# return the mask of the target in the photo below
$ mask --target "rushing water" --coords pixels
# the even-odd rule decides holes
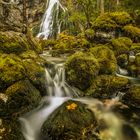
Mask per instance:
[[[38,37],[42,38],[47,39],[52,31],[53,23],[54,23],[53,20],[53,10],[55,9],[57,13],[55,14],[57,15],[56,18],[58,18],[54,20],[56,20],[58,25],[57,24],[58,32],[60,32],[60,27],[61,29],[60,25],[62,24],[59,24],[58,16],[59,8],[60,8],[64,11],[67,9],[63,7],[59,1],[60,0],[48,0],[47,7],[45,14],[44,14],[42,22],[40,27],[40,31],[38,35]]]
[[[77,91],[68,85],[65,81],[65,80],[64,59],[56,58],[54,58],[49,55],[43,54],[42,57],[47,57],[47,60],[51,61],[52,63],[51,67],[46,69],[46,78],[47,96],[43,98],[41,102],[39,107],[31,112],[30,112],[26,114],[22,117],[21,116],[20,121],[22,125],[22,132],[26,140],[41,140],[40,135],[40,131],[43,124],[47,119],[48,116],[52,113],[61,105],[65,102],[69,100],[72,100],[79,101],[87,105],[90,110],[94,112],[95,116],[98,121],[103,120],[104,120],[107,125],[108,125],[108,129],[103,130],[100,134],[100,138],[103,140],[139,140],[137,139],[128,139],[128,138],[125,133],[123,135],[122,128],[124,127],[125,121],[121,119],[120,118],[120,117],[115,115],[111,110],[111,107],[119,102],[124,94],[124,93],[119,92],[117,96],[114,98],[109,100],[105,103],[104,103],[99,100],[90,98],[78,98]]]

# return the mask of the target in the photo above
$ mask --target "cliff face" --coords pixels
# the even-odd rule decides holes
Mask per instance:
[[[21,0],[17,0],[17,3],[9,3],[11,4],[5,2],[7,0],[3,0],[4,2],[0,2],[0,30],[10,30],[21,31],[21,29],[23,25],[23,1]],[[35,29],[33,30],[37,30],[38,26],[39,26],[44,13],[46,8],[46,4],[47,0],[28,0],[26,4],[26,15],[28,22],[29,27]]]

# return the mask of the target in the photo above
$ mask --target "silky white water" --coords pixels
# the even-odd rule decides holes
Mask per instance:
[[[42,140],[40,136],[40,134],[41,128],[43,124],[47,119],[51,113],[52,113],[60,106],[65,102],[69,100],[79,101],[84,104],[92,111],[93,111],[98,122],[102,120],[108,125],[108,128],[100,132],[100,138],[103,140],[127,140],[122,132],[122,128],[125,121],[120,118],[120,116],[116,116],[111,110],[112,106],[119,103],[122,97],[125,93],[119,92],[115,98],[107,100],[107,102],[103,102],[97,99],[89,98],[80,98],[77,96],[81,93],[79,93],[73,88],[68,85],[65,80],[64,59],[61,59],[53,58],[49,55],[44,54],[42,55],[45,59],[48,56],[47,60],[49,60],[53,63],[50,67],[45,69],[46,73],[46,92],[47,96],[44,97],[40,103],[39,107],[21,117],[20,120],[22,127],[22,132],[26,140]]]
[[[59,9],[60,8],[64,11],[67,9],[60,4],[59,0],[48,0],[47,6],[46,6],[47,8],[45,14],[44,14],[42,22],[40,26],[40,30],[38,35],[37,36],[37,37],[47,39],[52,31],[53,23],[53,11],[56,6],[57,15],[58,15]],[[58,26],[57,24],[59,34],[60,32],[60,27],[61,29],[60,25],[62,25],[58,23],[59,21],[58,22],[58,16],[56,16],[57,19],[56,19]]]

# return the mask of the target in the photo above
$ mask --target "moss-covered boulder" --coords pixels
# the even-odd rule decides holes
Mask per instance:
[[[3,120],[5,119],[0,119],[0,139],[3,140],[25,140],[23,136],[21,131],[19,122],[17,120],[13,119],[9,119]]]
[[[128,63],[128,55],[126,54],[122,54],[117,57],[117,61],[118,65],[122,68],[126,68],[126,67]]]
[[[107,13],[103,14],[96,19],[93,23],[93,28],[96,30],[105,31],[110,32],[108,31],[116,30],[120,29],[125,25],[132,23],[132,21],[133,21],[131,17],[128,13],[124,12],[110,12],[112,13]]]
[[[68,101],[62,105],[55,111],[49,116],[43,125],[41,131],[41,133],[44,139],[60,140],[68,140],[73,139],[71,140],[80,139],[97,140],[97,136],[95,134],[95,129],[97,125],[97,123],[93,113],[83,104],[79,102],[75,101]]]
[[[25,72],[25,68],[23,67],[21,59],[15,55],[11,54],[10,55],[4,54],[3,53],[0,57],[0,90],[4,90],[5,89],[9,86],[16,82],[17,81],[18,81],[25,78],[24,74]]]
[[[128,51],[129,51],[132,44],[132,40],[130,38],[124,37],[119,37],[121,38],[113,39],[112,38],[111,43],[113,47],[113,49],[117,55],[120,54],[124,53],[128,53]]]
[[[115,57],[114,52],[107,47],[109,46],[104,46],[100,45],[102,46],[97,46],[90,49],[90,51],[98,61],[100,66],[100,68],[99,73],[102,74],[114,74],[116,72],[117,66],[117,61]]]
[[[135,41],[139,42],[140,40],[140,28],[132,26],[133,25],[128,25],[124,27],[125,34],[129,37],[133,39]]]
[[[27,40],[26,36],[20,33],[15,32],[11,31],[7,31],[9,32],[0,32],[0,50],[4,52],[5,53],[9,53],[7,54],[11,53],[20,54],[20,53],[25,51],[26,50],[30,48],[30,46]]]
[[[6,93],[5,93],[8,98],[6,102],[7,114],[4,115],[6,116],[10,116],[17,117],[27,112],[36,107],[39,103],[41,99],[41,96],[39,92],[30,82],[31,81],[25,80],[23,81],[21,81],[17,82],[9,87],[7,88]]]
[[[133,43],[131,47],[130,46],[130,51],[132,51],[136,53],[140,53],[140,43]]]
[[[128,105],[128,106],[132,106],[136,108],[140,108],[140,86],[138,85],[133,85],[131,86],[130,87],[128,93],[124,95],[123,99],[124,103]]]
[[[0,32],[0,51],[4,52],[5,53],[10,54],[8,53],[20,54],[25,51],[29,50],[33,50],[39,53],[43,52],[42,51],[42,48],[38,40],[32,37],[31,33],[30,32],[26,35],[23,34],[18,32],[11,31],[7,31],[5,32]]]
[[[26,74],[26,76],[35,87],[39,90],[41,95],[45,95],[46,93],[46,78],[47,78],[45,74],[45,70],[44,68],[39,65],[41,64],[36,63],[35,60],[37,61],[37,59],[33,60],[34,59],[26,59],[23,61],[23,65],[26,71],[25,76]]]
[[[128,84],[129,86],[129,80],[126,78],[119,77],[115,76],[107,75],[101,75],[97,77],[94,81],[91,86],[87,91],[86,93],[85,91],[85,96],[89,96],[99,98],[109,98],[114,96],[117,92],[122,91],[126,91],[127,89]]]
[[[65,65],[66,75],[66,79],[69,84],[78,88],[82,90],[84,90],[88,88],[91,84],[94,79],[98,74],[99,70],[99,66],[98,62],[96,58],[94,58],[92,54],[87,54],[80,52],[78,53],[76,53],[70,57],[68,59]]]
[[[66,53],[68,53],[72,54],[76,52],[76,50],[87,48],[91,45],[90,44],[87,40],[83,34],[83,36],[79,35],[75,36],[69,35],[62,33],[60,35],[59,33],[58,39],[57,37],[56,44],[55,43],[54,47],[52,47],[53,51],[52,52],[53,55],[58,55]]]

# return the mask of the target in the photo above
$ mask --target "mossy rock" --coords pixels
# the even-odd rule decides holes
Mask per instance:
[[[132,51],[136,53],[140,53],[140,43],[133,43],[130,49],[130,51]]]
[[[0,50],[1,50],[5,53],[9,53],[7,54],[12,53],[19,54],[30,48],[30,46],[27,40],[26,36],[20,33],[15,32],[11,31],[6,31],[8,32],[0,32]]]
[[[3,140],[25,140],[23,135],[22,134],[20,125],[18,121],[13,119],[0,119],[0,139]]]
[[[112,20],[108,13],[106,13],[98,17],[97,18],[93,23],[93,29],[97,30],[106,31],[108,32],[116,29],[117,25],[115,21]]]
[[[124,95],[123,99],[124,103],[128,105],[128,106],[132,106],[136,108],[140,108],[140,86],[138,85],[133,85],[131,86],[130,87],[128,93]]]
[[[139,42],[140,40],[140,28],[132,26],[133,25],[128,25],[124,27],[124,32],[125,30],[126,35],[134,40]]]
[[[135,63],[138,68],[139,66],[140,68],[140,53],[138,53],[136,54]]]
[[[24,66],[23,68],[22,62],[20,58],[13,54],[8,55],[6,54],[2,54],[0,57],[0,90],[2,90],[7,89],[5,88],[11,85],[17,81],[18,81],[25,78],[25,74],[24,76],[25,71]]]
[[[26,59],[23,61],[23,65],[26,71],[26,75],[25,73],[26,76],[35,87],[40,91],[41,95],[45,95],[46,93],[46,82],[45,69],[41,66],[39,65],[41,64],[36,63],[36,60],[30,59]]]
[[[63,33],[59,34],[59,35],[56,41],[57,42],[53,48],[51,49],[55,50],[55,54],[57,51],[60,55],[61,52],[61,54],[65,53],[69,53],[73,54],[76,50],[82,49],[89,48],[90,44],[84,36],[76,35],[78,36],[67,35]]]
[[[96,59],[91,55],[93,54],[86,54],[82,52],[77,52],[79,53],[76,53],[70,57],[68,59],[66,62],[65,66],[66,74],[66,79],[69,84],[78,88],[82,90],[84,90],[88,88],[94,79],[98,74],[99,70],[99,65],[97,59]]]
[[[40,40],[40,43],[43,49],[48,49],[55,46],[57,42],[57,41],[52,39],[48,39],[46,40]]]
[[[118,65],[122,68],[126,68],[126,67],[128,63],[128,55],[126,54],[122,54],[117,57],[117,61]]]
[[[23,114],[28,112],[32,109],[36,107],[39,103],[41,99],[41,96],[38,90],[31,84],[29,80],[23,80],[25,81],[21,81],[17,82],[9,87],[7,89],[5,94],[6,94],[8,98],[6,102],[7,110],[8,111],[6,115],[5,116],[19,117],[19,116],[23,115]]]
[[[97,125],[97,123],[93,113],[88,109],[87,109],[86,105],[76,101],[71,101],[71,100],[66,102],[62,105],[49,116],[43,125],[41,130],[41,134],[42,134],[44,139],[55,140],[72,140],[79,139],[77,140],[84,139],[93,140],[97,140],[97,136],[95,134],[95,129]]]
[[[113,39],[112,38],[111,43],[113,47],[113,49],[117,55],[125,53],[129,53],[127,52],[129,51],[132,44],[132,40],[130,38],[124,37],[119,37],[121,38]]]
[[[114,52],[107,47],[109,46],[104,46],[100,45],[102,46],[98,45],[100,46],[96,46],[90,49],[90,51],[98,61],[100,66],[99,74],[114,74],[116,72],[117,66],[117,61],[115,57]]]
[[[85,96],[89,96],[99,98],[108,98],[113,97],[116,93],[120,91],[124,91],[127,90],[127,86],[129,85],[129,80],[126,78],[119,77],[115,76],[107,75],[101,75],[97,77],[94,81],[91,86],[87,91],[85,95]]]
[[[93,40],[95,35],[95,31],[92,29],[89,29],[85,30],[85,37],[88,39],[86,40],[92,41]]]
[[[110,12],[112,13],[107,13],[103,14],[98,17],[97,18],[93,23],[93,29],[97,30],[106,31],[108,32],[114,30],[122,29],[124,25],[126,25],[132,23],[133,23],[133,21],[131,17],[128,13],[124,12]]]

